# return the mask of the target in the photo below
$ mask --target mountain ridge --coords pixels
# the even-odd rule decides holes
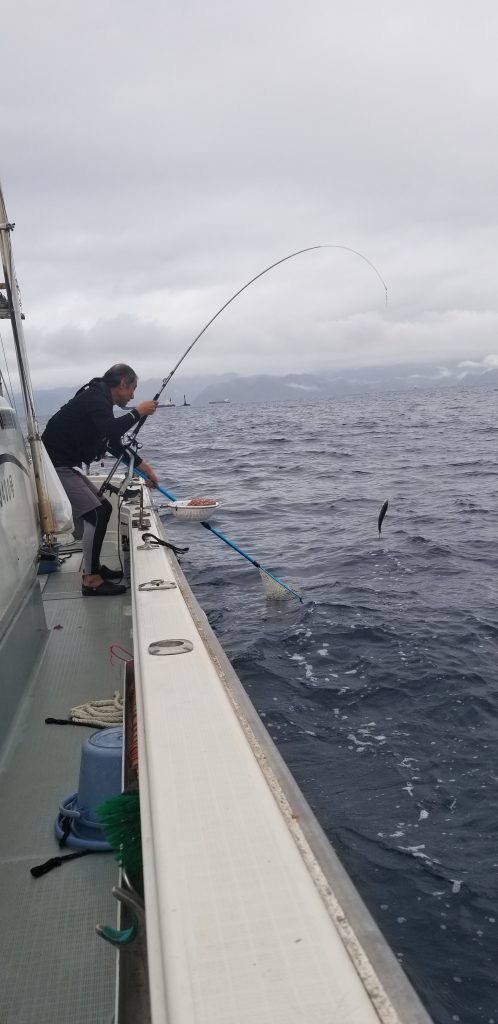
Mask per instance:
[[[181,378],[162,392],[162,402],[171,398],[175,405],[183,405],[183,395],[190,405],[204,405],[210,402],[251,403],[257,402],[294,401],[309,402],[319,398],[334,397],[392,391],[423,389],[454,386],[498,386],[498,368],[486,369],[480,366],[463,371],[461,362],[452,364],[397,364],[363,368],[337,373],[330,371],[306,374],[293,373],[281,376],[266,374],[239,376],[233,373],[197,377]],[[49,416],[74,395],[81,383],[77,382],[74,387],[61,387],[50,389],[35,389],[35,404],[39,416]],[[150,379],[139,382],[135,400],[140,401],[156,393],[161,385],[161,379]],[[16,402],[22,405],[20,396],[16,394]]]

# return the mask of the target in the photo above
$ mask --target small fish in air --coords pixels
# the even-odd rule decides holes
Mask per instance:
[[[380,538],[382,525],[383,521],[388,509],[388,500],[386,500],[382,506],[378,518],[378,526],[379,536]]]

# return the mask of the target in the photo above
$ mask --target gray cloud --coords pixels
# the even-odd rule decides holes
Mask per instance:
[[[218,0],[212,6],[186,0],[180,6],[145,0],[139,13],[130,0],[76,8],[61,0],[20,0],[3,13],[4,38],[1,174],[10,217],[17,222],[14,241],[35,384],[73,383],[76,359],[87,377],[119,357],[142,364],[141,376],[162,376],[222,303],[254,273],[298,247],[336,242],[361,251],[378,267],[389,286],[389,307],[371,270],[347,252],[311,253],[283,265],[257,283],[224,313],[188,358],[188,372],[281,372],[423,360],[482,359],[497,349],[496,253],[498,140],[493,129],[498,89],[495,52],[498,12],[492,1],[471,6],[461,0],[401,5],[393,0],[355,0],[348,6],[313,0],[303,9],[275,0],[257,0],[250,5]]]

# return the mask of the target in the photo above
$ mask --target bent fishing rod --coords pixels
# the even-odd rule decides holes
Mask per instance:
[[[381,275],[373,263],[360,252],[352,248],[338,244],[321,244],[302,249],[292,253],[276,261],[254,276],[231,296],[205,325],[193,340],[170,372],[167,377],[163,378],[160,390],[153,396],[153,401],[158,401],[162,393],[183,361],[204,333],[225,309],[248,287],[275,267],[301,254],[320,249],[339,249],[353,253],[369,265],[378,277],[384,288],[386,305],[388,292],[387,286]],[[137,445],[136,438],[138,433],[148,417],[143,415],[137,422],[128,435],[127,447]],[[109,484],[124,456],[120,454],[100,489],[100,495],[110,488]]]

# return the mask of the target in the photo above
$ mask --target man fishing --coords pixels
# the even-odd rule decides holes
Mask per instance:
[[[102,458],[106,451],[129,462],[129,452],[120,440],[141,418],[154,414],[158,403],[154,399],[141,402],[125,415],[114,418],[113,405],[124,409],[133,398],[138,381],[135,371],[127,364],[115,364],[100,378],[94,378],[80,389],[73,398],[51,417],[42,436],[42,440],[71,503],[75,526],[78,533],[77,521],[82,520],[83,573],[82,596],[116,596],[125,592],[127,587],[112,581],[121,579],[122,573],[108,568],[100,562],[101,549],[112,510],[111,503],[99,494],[96,488],[77,468]],[[149,487],[158,483],[157,477],[151,466],[135,454],[135,464],[148,479]]]

